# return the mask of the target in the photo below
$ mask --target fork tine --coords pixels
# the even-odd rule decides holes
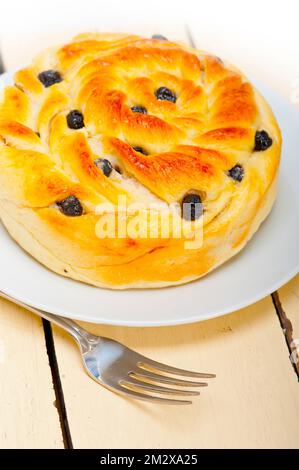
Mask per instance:
[[[180,400],[168,398],[165,398],[153,396],[143,393],[138,392],[119,384],[114,384],[108,388],[113,389],[115,390],[122,395],[131,397],[145,401],[153,402],[156,403],[176,405],[182,405],[191,404],[193,403],[189,400]]]
[[[130,379],[120,381],[120,384],[126,386],[131,386],[137,388],[137,390],[143,390],[156,393],[172,395],[191,396],[197,396],[201,393],[200,392],[187,390],[177,389],[166,387],[161,387],[157,385],[147,383],[139,380],[132,376],[130,376]]]
[[[135,378],[147,381],[151,381],[168,384],[176,386],[199,387],[207,386],[208,384],[204,382],[200,382],[190,381],[169,377],[168,377],[143,369],[140,368],[140,371],[129,374],[131,376],[133,375]]]
[[[153,368],[159,371],[161,371],[172,374],[186,376],[186,377],[205,378],[215,378],[216,376],[215,374],[205,373],[196,372],[173,367],[165,364],[154,361],[145,357],[142,357],[143,361],[139,361],[139,365],[143,365],[145,368],[148,367]]]

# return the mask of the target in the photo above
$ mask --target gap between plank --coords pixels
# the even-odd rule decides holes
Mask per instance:
[[[56,400],[55,404],[58,412],[60,423],[63,439],[65,449],[73,449],[73,445],[67,415],[62,385],[61,383],[59,369],[56,354],[51,323],[44,319],[42,319],[45,338],[47,352],[52,376],[52,380],[55,394]]]
[[[293,352],[296,352],[296,347],[294,344],[293,333],[293,329],[291,321],[289,320],[282,306],[280,301],[278,292],[276,291],[271,294],[272,300],[282,329],[290,356],[291,356]],[[184,28],[186,29],[186,33],[189,43],[192,47],[196,48],[196,44],[194,38],[190,29],[188,25]],[[293,368],[299,382],[299,363],[294,363],[290,360]]]
[[[276,291],[271,294],[273,304],[275,308],[285,339],[290,357],[294,353],[296,353],[296,347],[294,343],[293,332],[293,327],[291,322],[283,308],[280,300],[278,291]],[[292,362],[290,358],[290,361],[293,368],[299,382],[299,363]]]

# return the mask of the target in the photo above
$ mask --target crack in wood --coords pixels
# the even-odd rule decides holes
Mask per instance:
[[[194,48],[196,48],[195,40],[194,39],[190,29],[188,25],[186,25],[185,28],[186,33],[189,43],[190,46]]]
[[[0,74],[4,73],[5,71],[5,69],[1,53],[0,54]]]
[[[271,295],[274,306],[283,332],[289,353],[290,357],[290,361],[297,377],[299,382],[299,361],[295,362],[291,360],[291,356],[297,356],[297,350],[296,346],[294,342],[293,333],[293,328],[292,323],[288,317],[287,317],[286,313],[283,308],[279,297],[279,293],[276,291],[271,294]]]
[[[52,380],[56,399],[54,405],[57,409],[59,417],[62,434],[65,449],[73,449],[72,439],[69,426],[65,403],[63,390],[61,382],[58,364],[56,354],[53,335],[52,328],[50,322],[44,319],[42,319],[43,326],[45,338],[46,346],[52,376]]]

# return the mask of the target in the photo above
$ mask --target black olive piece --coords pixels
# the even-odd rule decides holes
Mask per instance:
[[[110,162],[110,161],[106,159],[99,158],[95,160],[94,163],[103,173],[106,177],[109,177],[113,169],[113,167]]]
[[[237,164],[228,171],[229,176],[234,180],[240,182],[241,182],[244,176],[244,169],[241,165]]]
[[[264,151],[266,150],[272,145],[273,141],[272,139],[265,130],[260,130],[262,131],[257,131],[255,135],[255,144],[254,151]]]
[[[201,197],[197,194],[188,194],[183,198],[182,203],[182,216],[185,220],[192,221],[196,220],[203,215],[203,205],[201,199]]]
[[[73,110],[69,112],[67,116],[67,121],[68,127],[72,129],[77,129],[75,130],[85,127],[84,120],[82,113],[78,110]]]
[[[134,148],[133,146],[134,151],[141,153],[144,155],[148,155],[148,154],[143,148],[139,146],[135,146]]]
[[[72,217],[81,216],[83,213],[83,208],[80,202],[76,196],[70,196],[64,199],[65,200],[57,201],[56,203],[59,209],[64,215]]]
[[[42,84],[46,87],[49,87],[53,85],[62,81],[63,80],[60,73],[58,71],[52,70],[47,70],[38,74],[38,78]]]
[[[164,100],[169,101],[175,103],[177,99],[176,94],[172,91],[166,87],[160,87],[155,91],[155,95],[158,100]]]
[[[136,106],[131,107],[131,110],[134,112],[138,113],[147,114],[147,109],[144,107],[140,105],[136,105]]]
[[[168,41],[168,39],[164,36],[160,34],[154,34],[153,36],[152,34],[152,39],[162,40],[163,41]]]

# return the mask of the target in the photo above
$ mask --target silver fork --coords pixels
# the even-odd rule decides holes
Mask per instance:
[[[90,333],[77,324],[73,320],[46,312],[23,303],[0,291],[0,296],[42,317],[59,326],[70,334],[76,341],[79,346],[84,366],[87,372],[92,378],[105,387],[119,394],[134,398],[158,403],[181,404],[192,404],[190,400],[175,399],[169,397],[184,396],[189,397],[199,395],[199,390],[189,390],[184,387],[203,387],[208,383],[195,380],[188,380],[169,376],[176,375],[191,378],[214,378],[215,374],[200,373],[176,368],[152,360],[136,352],[116,341],[105,337],[100,337]],[[183,387],[183,389],[171,388],[175,386]],[[169,385],[169,387],[160,385],[162,384]],[[163,395],[168,395],[168,398]]]

